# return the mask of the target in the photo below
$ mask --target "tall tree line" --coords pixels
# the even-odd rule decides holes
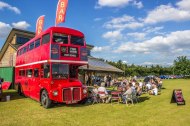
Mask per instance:
[[[178,57],[173,62],[173,66],[163,67],[165,66],[157,65],[145,66],[132,64],[130,65],[122,62],[122,60],[116,61],[118,62],[108,61],[103,59],[99,59],[106,62],[124,71],[125,76],[135,76],[133,75],[139,76],[156,75],[156,76],[163,75],[190,75],[190,60],[186,57],[188,56],[180,56]]]

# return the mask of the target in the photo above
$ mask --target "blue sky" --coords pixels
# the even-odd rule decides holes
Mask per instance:
[[[66,22],[59,25],[69,27],[80,30],[85,34],[87,43],[95,46],[91,53],[95,57],[102,58],[113,61],[121,60],[126,63],[131,64],[145,65],[156,64],[167,66],[168,65],[172,65],[174,59],[182,55],[190,56],[190,0],[69,0],[66,18]],[[36,22],[37,18],[41,15],[45,15],[45,22],[44,29],[54,26],[57,0],[21,0],[17,1],[13,0],[0,0],[0,46],[1,48],[12,27],[14,27],[35,32]]]

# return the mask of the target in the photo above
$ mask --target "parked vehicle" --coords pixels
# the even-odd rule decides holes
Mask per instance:
[[[15,72],[15,85],[18,92],[19,93],[36,100],[40,102],[44,108],[49,108],[53,102],[57,102],[69,104],[77,103],[87,97],[87,90],[79,80],[78,77],[78,70],[79,66],[86,65],[88,64],[87,57],[86,42],[85,44],[84,34],[81,32],[70,28],[58,27],[51,27],[39,35],[29,41],[19,48],[17,52]]]

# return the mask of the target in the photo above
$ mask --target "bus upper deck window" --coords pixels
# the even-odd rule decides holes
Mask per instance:
[[[64,44],[68,44],[68,35],[67,35],[60,33],[53,33],[53,42],[58,43]]]
[[[47,34],[43,36],[42,39],[42,44],[46,44],[46,43],[50,42],[50,34]]]
[[[84,38],[83,37],[71,36],[71,44],[76,45],[84,46]]]

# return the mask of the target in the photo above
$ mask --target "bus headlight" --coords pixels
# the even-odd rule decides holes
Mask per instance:
[[[53,91],[53,95],[56,96],[58,95],[58,91]]]
[[[85,89],[83,89],[83,94],[86,94],[87,92],[87,90]]]

